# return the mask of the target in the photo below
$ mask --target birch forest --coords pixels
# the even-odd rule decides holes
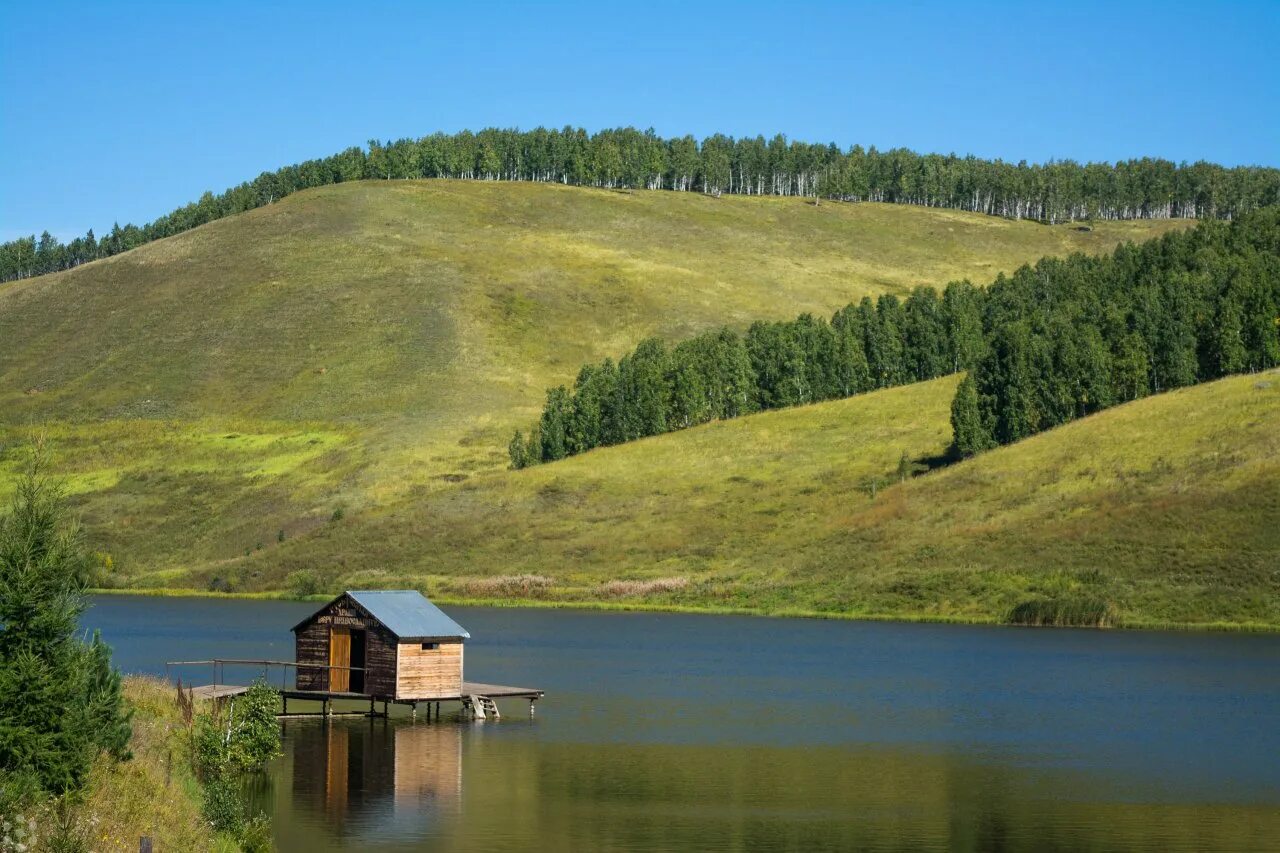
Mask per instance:
[[[1280,170],[1255,166],[1226,167],[1204,162],[1188,164],[1148,158],[1109,163],[1080,163],[1064,160],[1038,164],[916,152],[796,142],[781,135],[735,138],[718,134],[699,141],[691,136],[664,139],[651,130],[620,128],[590,134],[580,128],[490,129],[383,142],[375,140],[332,156],[281,168],[216,194],[210,193],[145,225],[119,225],[64,242],[47,232],[0,243],[0,282],[67,269],[240,212],[267,205],[301,189],[354,180],[442,178],[499,181],[535,181],[613,189],[644,189],[721,194],[800,196],[844,201],[913,204],[1053,223],[1095,219],[1183,218],[1231,219],[1280,201]]]

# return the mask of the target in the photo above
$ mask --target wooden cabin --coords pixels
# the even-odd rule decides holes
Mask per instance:
[[[455,699],[463,696],[463,643],[471,635],[419,592],[409,591],[347,591],[292,628],[296,638],[297,690],[363,696],[385,701],[413,702],[437,699]]]

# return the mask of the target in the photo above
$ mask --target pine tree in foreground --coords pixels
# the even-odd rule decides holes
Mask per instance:
[[[82,788],[95,755],[104,750],[119,758],[128,758],[129,716],[121,696],[119,672],[111,666],[109,649],[96,635],[86,644],[79,635],[78,621],[86,606],[85,591],[90,561],[78,526],[69,517],[61,488],[44,474],[43,457],[37,447],[18,485],[9,512],[0,518],[0,786],[64,795]]]

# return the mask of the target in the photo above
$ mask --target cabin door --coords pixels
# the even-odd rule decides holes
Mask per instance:
[[[331,668],[329,672],[329,692],[348,692],[350,688],[350,682],[351,670],[346,668],[352,666],[351,659],[351,629],[344,627],[330,627],[329,664]]]

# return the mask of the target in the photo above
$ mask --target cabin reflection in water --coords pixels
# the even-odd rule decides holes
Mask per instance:
[[[419,834],[458,813],[462,791],[462,730],[460,726],[379,720],[335,720],[284,721],[286,759],[291,765],[293,810],[322,817],[322,822],[344,834],[347,828],[367,824],[371,815],[378,815],[379,835],[407,833]]]

